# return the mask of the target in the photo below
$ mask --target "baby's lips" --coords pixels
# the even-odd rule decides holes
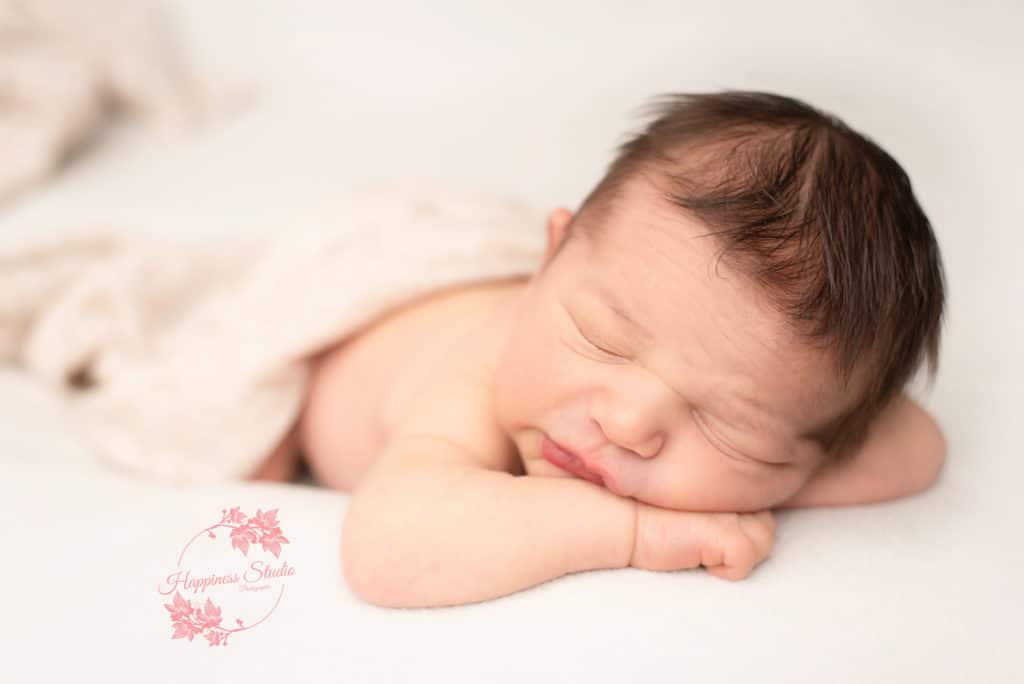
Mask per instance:
[[[583,456],[563,447],[549,438],[545,435],[542,444],[542,452],[546,460],[561,468],[578,476],[608,489],[619,496],[626,496],[617,482],[606,469],[590,462]]]

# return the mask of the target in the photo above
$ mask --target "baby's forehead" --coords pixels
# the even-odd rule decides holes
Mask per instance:
[[[708,353],[696,353],[705,371],[722,370],[730,376],[757,379],[766,393],[789,405],[794,413],[818,414],[825,408],[830,416],[844,410],[859,396],[864,380],[860,371],[846,384],[837,365],[836,345],[812,338],[804,324],[788,317],[769,291],[755,281],[748,263],[736,263],[712,228],[675,206],[648,183],[633,184],[605,216],[601,230],[595,232],[586,250],[572,263],[578,287],[613,313],[624,312],[626,316],[601,316],[598,325],[619,325],[619,319],[633,319],[655,348],[679,343],[708,349]]]
[[[672,284],[661,284],[651,292],[650,283],[614,277],[615,270],[593,262],[579,266],[587,272],[578,279],[572,298],[594,314],[594,324],[605,328],[617,338],[652,349],[667,350],[670,357],[700,359],[693,367],[711,374],[719,370],[723,376],[744,377],[771,393],[793,399],[799,413],[811,412],[816,407],[842,404],[851,391],[843,386],[832,350],[827,346],[811,342],[788,323],[780,312],[749,308],[735,309],[737,292],[732,290],[717,297],[714,290],[673,289]],[[715,310],[719,303],[723,311]]]
[[[584,264],[598,272],[621,269],[625,265],[644,270],[673,271],[682,268],[689,271],[699,268],[704,271],[717,269],[721,274],[732,277],[734,267],[727,254],[720,249],[724,244],[713,228],[688,213],[667,205],[664,201],[655,203],[648,199],[623,200],[622,205],[602,219],[599,226],[588,225],[583,231],[586,250]]]

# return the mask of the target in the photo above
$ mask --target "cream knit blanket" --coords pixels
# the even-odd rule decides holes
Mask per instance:
[[[499,197],[442,188],[394,184],[358,189],[304,213],[270,237],[210,244],[166,243],[107,231],[0,246],[0,361],[18,364],[62,393],[73,420],[99,457],[145,477],[182,484],[207,483],[244,478],[258,467],[297,417],[309,373],[309,357],[390,308],[428,291],[459,283],[531,273],[539,266],[544,244],[543,212]]]
[[[257,90],[250,86],[219,84],[193,73],[163,18],[160,5],[146,0],[0,0],[0,204],[47,178],[89,142],[99,137],[105,125],[122,113],[133,114],[154,132],[170,137],[185,133],[208,121],[244,108],[253,101]]]

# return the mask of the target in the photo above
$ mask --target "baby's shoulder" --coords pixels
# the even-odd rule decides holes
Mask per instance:
[[[497,361],[507,335],[507,307],[497,303],[472,325],[450,341],[443,355],[443,361],[428,377],[417,383],[416,390],[404,401],[401,412],[393,418],[387,437],[388,441],[404,436],[426,435],[450,442],[475,455],[480,465],[489,469],[517,472],[519,463],[515,445],[502,429],[497,418],[494,390],[494,380]]]

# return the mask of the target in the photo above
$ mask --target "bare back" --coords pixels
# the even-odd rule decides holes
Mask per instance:
[[[425,421],[433,410],[449,411],[442,418],[453,418],[449,413],[461,410],[452,381],[458,378],[479,384],[464,391],[484,392],[505,336],[507,313],[525,283],[523,278],[513,280],[489,281],[442,290],[405,304],[318,355],[314,360],[313,374],[298,427],[299,447],[315,477],[326,486],[351,492],[393,434],[413,421]],[[502,437],[483,426],[465,416],[457,422],[462,430],[476,429],[472,439],[493,445]],[[449,395],[440,403],[433,394],[443,387]],[[473,404],[480,410],[485,410],[478,401]],[[502,449],[512,448],[509,441]]]

